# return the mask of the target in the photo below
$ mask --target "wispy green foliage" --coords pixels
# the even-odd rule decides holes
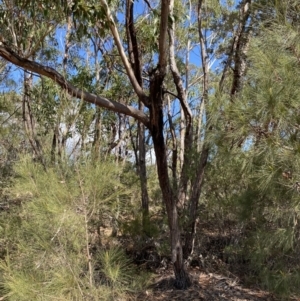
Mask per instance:
[[[299,115],[300,93],[299,83],[300,75],[299,67],[300,49],[299,29],[293,22],[290,14],[293,10],[291,1],[278,1],[279,7],[273,7],[274,18],[263,24],[260,33],[250,41],[248,53],[249,65],[243,90],[234,101],[222,97],[222,110],[214,120],[217,128],[215,136],[217,142],[216,155],[210,166],[211,170],[208,179],[209,183],[206,191],[211,211],[219,210],[217,214],[222,218],[242,221],[241,228],[246,238],[234,246],[250,263],[255,281],[259,280],[260,284],[280,294],[282,298],[299,293],[299,267],[298,256],[300,249],[299,238],[300,230],[298,223],[300,217],[299,156],[299,130],[300,122]],[[281,10],[281,4],[285,4],[287,10],[284,19],[278,17],[277,9]]]
[[[35,163],[29,158],[25,156],[16,167],[17,178],[11,192],[12,198],[21,200],[22,205],[16,213],[17,224],[13,216],[9,219],[1,222],[1,229],[7,248],[0,266],[2,272],[1,283],[3,290],[9,300],[111,300],[113,295],[125,295],[128,291],[137,289],[137,282],[133,281],[135,272],[126,256],[115,249],[102,252],[100,227],[104,225],[106,220],[114,215],[115,210],[119,210],[125,202],[130,200],[133,190],[130,186],[125,186],[118,180],[122,170],[118,168],[111,162],[100,162],[94,166],[89,162],[78,163],[73,166],[66,166],[62,169],[50,169],[46,171],[39,165]],[[103,273],[98,278],[96,268],[100,265]],[[95,255],[92,249],[103,255]],[[117,201],[120,206],[114,206]],[[108,283],[103,279],[109,279]]]

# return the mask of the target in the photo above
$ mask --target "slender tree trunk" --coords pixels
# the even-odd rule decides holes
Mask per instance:
[[[23,122],[24,126],[28,139],[33,151],[35,159],[40,162],[41,162],[44,167],[45,169],[46,167],[43,155],[42,146],[36,134],[35,121],[35,119],[32,111],[31,100],[31,91],[33,79],[32,73],[25,71],[24,74],[24,88],[22,104],[22,108]]]
[[[52,164],[55,164],[56,160],[56,153],[58,142],[59,132],[59,128],[57,123],[56,126],[55,126],[52,140],[51,151],[51,160]]]
[[[163,135],[159,133],[159,128],[154,127],[153,132],[153,140],[156,157],[156,159],[159,182],[166,207],[168,217],[170,233],[171,242],[171,246],[172,260],[175,277],[175,287],[179,289],[185,289],[189,287],[191,283],[189,276],[185,268],[183,254],[180,232],[180,228],[179,224],[177,206],[177,199],[171,187],[168,172],[167,160],[165,144]]]
[[[145,127],[142,122],[138,122],[138,154],[137,171],[140,179],[141,189],[142,208],[142,212],[143,220],[142,218],[143,228],[146,233],[147,231],[147,225],[149,222],[149,199],[147,185],[146,155],[145,134]],[[129,56],[129,60],[132,68],[134,72],[134,75],[141,88],[143,85],[139,50],[137,41],[136,32],[134,24],[134,1],[130,0],[126,0],[126,28],[127,40]],[[143,112],[144,110],[144,104],[142,100],[143,99],[139,99],[139,110]]]
[[[196,228],[197,212],[199,200],[203,184],[204,177],[205,167],[207,163],[209,153],[209,149],[208,145],[204,141],[203,145],[201,155],[196,168],[196,175],[195,179],[191,182],[191,194],[189,202],[189,211],[187,224],[185,226],[185,231],[184,258],[188,258],[188,256],[192,253],[194,244],[195,232]],[[201,52],[201,57],[203,72],[203,94],[202,101],[204,106],[208,100],[209,77],[209,71],[208,56],[206,47],[206,38],[202,32],[202,8],[203,0],[198,0],[198,27],[199,37]],[[209,130],[209,121],[208,114],[206,111],[206,118],[205,131]]]
[[[162,192],[163,197],[166,207],[168,217],[170,232],[171,244],[172,260],[175,276],[175,286],[179,289],[185,289],[189,287],[191,283],[188,273],[187,273],[184,265],[183,252],[180,233],[180,229],[178,217],[178,213],[176,203],[177,203],[177,199],[171,187],[168,172],[167,160],[166,151],[164,140],[162,133],[159,133],[160,129],[153,126],[153,140],[156,157],[156,159],[159,182]]]
[[[143,228],[146,234],[150,234],[148,233],[147,232],[147,226],[149,222],[149,199],[147,185],[146,159],[146,152],[145,133],[145,129],[144,125],[140,122],[138,122],[138,136],[139,140],[138,147],[139,145],[138,160],[138,169],[141,187],[142,210],[143,220],[142,218]],[[140,101],[140,110],[143,110],[143,105]]]
[[[178,218],[177,203],[177,197],[172,188],[168,173],[168,168],[167,153],[163,131],[164,130],[163,109],[163,91],[162,87],[163,85],[164,73],[159,70],[154,70],[150,80],[150,99],[151,103],[150,112],[150,118],[151,124],[150,128],[152,136],[156,158],[157,170],[160,186],[166,207],[168,218],[170,232],[171,244],[172,260],[175,277],[175,286],[179,289],[186,289],[192,284],[184,265],[183,252],[180,233],[180,227]]]
[[[204,111],[205,104],[203,98],[202,100],[199,109],[198,119],[196,132],[195,143],[197,147],[197,152],[199,152],[200,154],[202,143],[203,145],[203,141],[201,141],[202,127],[203,126],[202,123],[203,119]]]
[[[205,167],[206,167],[208,157],[209,153],[209,148],[204,143],[202,150],[201,156],[197,168],[196,178],[194,181],[192,187],[192,191],[189,204],[188,213],[188,222],[187,226],[185,230],[185,241],[183,250],[183,254],[184,258],[188,258],[189,255],[193,253],[195,235],[196,231],[196,224],[198,212],[198,205],[203,185]]]
[[[185,146],[185,136],[186,132],[185,127],[185,117],[183,109],[181,107],[180,112],[180,157],[179,155],[180,161],[180,168],[182,168],[184,160]]]
[[[63,149],[65,147],[64,143],[64,139],[63,134],[62,136],[60,132],[61,118],[60,114],[61,116],[60,110],[58,110],[59,114],[58,114],[55,126],[53,130],[53,134],[51,152],[51,159],[52,163],[55,163],[57,159],[57,154],[60,161],[62,159]],[[69,56],[69,50],[71,46],[70,37],[71,37],[72,21],[71,13],[69,11],[69,14],[67,18],[67,22],[66,41],[64,47],[63,69],[63,73],[65,77],[66,76]],[[61,104],[60,103],[59,107],[63,105]],[[67,95],[64,97],[68,97]]]
[[[170,98],[168,94],[167,98],[168,108],[168,118],[170,130],[172,141],[172,172],[173,190],[176,191],[177,191],[178,187],[177,182],[177,165],[178,153],[177,144],[176,133],[174,125],[172,120],[171,111],[171,107]]]
[[[100,150],[101,132],[101,128],[102,124],[101,119],[101,108],[97,107],[96,106],[95,117],[94,135],[93,144],[93,155],[96,161],[99,159],[100,155]]]

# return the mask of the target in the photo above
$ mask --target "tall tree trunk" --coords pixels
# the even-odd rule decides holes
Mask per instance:
[[[180,228],[179,224],[177,206],[177,199],[171,187],[168,172],[167,160],[165,144],[163,135],[160,127],[156,125],[152,127],[153,140],[156,157],[157,169],[158,176],[159,182],[167,212],[170,232],[171,246],[172,260],[175,277],[175,287],[179,289],[186,289],[191,285],[191,281],[189,276],[185,268],[183,254],[180,232]]]
[[[192,253],[193,249],[196,226],[197,212],[199,200],[203,184],[205,168],[207,161],[209,153],[209,149],[208,145],[204,141],[202,148],[201,156],[197,164],[196,172],[196,176],[191,185],[191,194],[189,202],[188,215],[188,220],[185,226],[185,235],[184,254],[184,258],[188,258],[188,256]],[[201,58],[203,73],[203,94],[202,101],[204,106],[208,100],[209,77],[209,73],[208,56],[206,47],[206,38],[202,32],[202,5],[205,0],[198,0],[198,28],[200,45],[201,53]],[[206,113],[206,118],[205,131],[209,130],[209,119],[207,111]]]
[[[183,256],[183,252],[180,233],[180,227],[178,218],[177,203],[177,197],[172,188],[168,173],[168,166],[166,146],[163,132],[164,128],[163,111],[163,91],[162,87],[163,85],[164,73],[157,69],[156,68],[151,76],[150,81],[150,99],[151,103],[150,112],[150,122],[151,120],[150,130],[152,135],[156,159],[158,178],[164,201],[166,205],[170,232],[171,244],[172,260],[175,277],[175,286],[179,289],[187,289],[191,284],[191,280],[185,268]]]
[[[147,225],[149,222],[149,198],[147,186],[146,154],[145,135],[145,127],[142,122],[138,122],[138,155],[137,170],[140,180],[141,188],[142,210],[142,214],[143,218],[142,221],[144,230],[146,234],[149,234],[147,230]],[[141,88],[143,85],[142,74],[141,70],[140,57],[135,28],[134,23],[134,1],[130,0],[126,0],[126,28],[127,40],[129,56],[129,60],[132,68],[134,72],[134,75]],[[144,112],[144,105],[143,101],[139,96],[139,110]]]

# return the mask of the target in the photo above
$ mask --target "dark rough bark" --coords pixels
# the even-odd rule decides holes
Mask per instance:
[[[150,79],[150,99],[151,103],[150,112],[150,119],[151,125],[150,129],[152,136],[156,156],[157,170],[160,185],[167,212],[170,231],[172,260],[175,276],[175,286],[179,289],[186,289],[192,284],[184,265],[182,245],[181,243],[180,230],[177,207],[177,199],[171,185],[168,173],[167,153],[163,131],[163,85],[164,73],[158,69],[153,71],[153,73]]]
[[[233,95],[240,90],[241,84],[241,79],[243,74],[245,70],[245,55],[247,51],[248,38],[249,34],[249,30],[250,26],[246,26],[250,16],[250,5],[253,0],[242,0],[240,4],[241,8],[240,7],[239,23],[236,31],[234,34],[232,43],[231,47],[225,67],[224,67],[221,79],[219,83],[219,90],[222,91],[223,89],[224,83],[227,73],[231,66],[234,60],[233,75],[233,79],[231,91],[231,96],[235,96]]]
[[[142,205],[143,223],[143,228],[147,235],[147,227],[149,216],[149,198],[147,184],[146,160],[146,155],[145,134],[145,129],[144,125],[140,122],[139,121],[138,126],[139,145],[138,162],[139,168],[138,168],[140,180],[141,188]],[[142,103],[139,104],[142,105]]]
[[[58,137],[59,135],[58,130],[58,126],[55,126],[52,140],[51,151],[51,161],[54,165],[56,161],[56,152],[58,141]]]
[[[240,21],[238,31],[235,37],[235,41],[236,45],[233,59],[234,63],[233,74],[233,80],[231,90],[231,96],[233,96],[241,90],[242,86],[242,79],[245,73],[246,67],[246,56],[248,48],[249,40],[249,33],[251,27],[246,25],[250,16],[250,8],[251,0],[244,0],[241,7],[240,12]]]
[[[134,74],[138,83],[142,88],[142,76],[140,58],[138,45],[135,28],[134,23],[133,13],[134,5],[134,1],[130,0],[127,0],[126,9],[126,30],[128,46],[129,56],[130,63],[134,71]]]
[[[141,187],[142,209],[143,221],[142,219],[143,227],[144,231],[147,232],[147,227],[149,216],[149,198],[147,184],[146,157],[145,132],[145,128],[144,123],[138,122],[138,153],[137,170],[140,180]],[[137,81],[140,86],[143,87],[143,84],[141,68],[140,58],[134,23],[134,1],[130,0],[126,0],[126,29],[129,58],[130,63]],[[144,112],[144,106],[143,99],[139,99],[139,110]]]

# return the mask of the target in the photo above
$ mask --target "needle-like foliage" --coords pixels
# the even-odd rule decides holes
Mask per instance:
[[[138,289],[139,285],[133,279],[136,272],[128,258],[115,249],[102,251],[101,239],[103,239],[100,229],[114,215],[116,210],[122,211],[122,206],[129,201],[134,190],[130,187],[126,187],[119,181],[122,170],[109,161],[92,165],[88,162],[77,163],[73,166],[67,166],[63,169],[50,169],[46,171],[38,164],[34,163],[28,158],[24,158],[16,167],[17,178],[11,191],[11,197],[21,199],[21,206],[9,220],[1,220],[1,233],[4,237],[3,242],[7,245],[5,257],[0,263],[1,273],[1,286],[8,300],[110,300],[125,295],[130,291]],[[101,278],[97,270],[101,266]],[[142,276],[141,281],[146,279]]]

